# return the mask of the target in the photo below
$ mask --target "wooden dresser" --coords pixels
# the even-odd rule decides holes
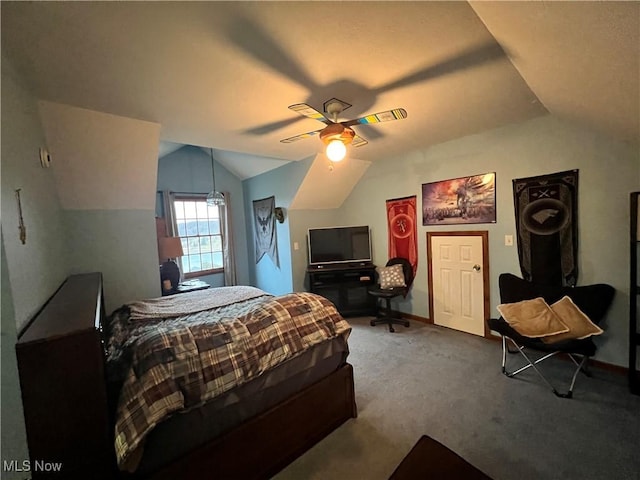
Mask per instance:
[[[113,471],[113,445],[110,439],[104,365],[104,354],[100,322],[104,312],[102,292],[102,276],[99,272],[70,276],[19,336],[16,351],[23,403],[32,478],[86,478],[90,471],[91,478],[111,478]],[[58,474],[51,473],[57,463],[63,470]]]

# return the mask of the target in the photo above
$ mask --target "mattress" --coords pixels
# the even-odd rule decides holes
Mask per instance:
[[[257,415],[266,411],[294,394],[315,383],[345,365],[348,354],[348,346],[344,337],[338,337],[329,341],[316,345],[299,356],[289,360],[261,376],[222,395],[195,409],[174,415],[157,426],[148,435],[145,443],[144,452],[136,473],[147,474],[203,445]]]

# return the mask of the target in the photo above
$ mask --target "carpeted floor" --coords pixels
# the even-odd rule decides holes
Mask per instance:
[[[510,380],[500,372],[500,343],[440,327],[413,322],[409,328],[399,326],[393,335],[384,326],[370,327],[367,318],[348,319],[352,326],[349,362],[353,365],[359,418],[350,420],[276,476],[275,480],[330,479],[387,479],[421,436],[426,434],[445,445],[495,480],[588,479],[640,480],[640,397],[629,393],[624,376],[593,368],[593,377],[578,376],[573,399],[559,399],[530,371]],[[565,362],[554,359],[541,365],[553,378],[568,382],[572,371]]]

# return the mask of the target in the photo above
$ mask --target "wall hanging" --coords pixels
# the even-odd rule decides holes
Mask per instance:
[[[21,189],[16,189],[15,192],[18,210],[19,218],[19,237],[22,244],[26,244],[26,228],[23,217],[21,201],[20,193]]]
[[[255,247],[256,265],[266,253],[270,257],[275,265],[279,266],[276,231],[275,224],[276,217],[274,212],[275,206],[275,196],[253,201],[254,224],[255,236]]]
[[[484,174],[458,178],[423,184],[422,189],[422,201],[423,225],[435,225],[496,223],[495,173]]]
[[[416,274],[418,257],[417,253],[416,210],[416,195],[407,197],[387,200],[386,204],[388,228],[388,259],[399,257],[407,259],[411,263],[414,279]]]
[[[577,259],[578,245],[577,205],[578,199],[578,169],[545,175],[513,180],[513,188],[518,249],[519,259],[523,278],[537,284],[552,286],[560,286],[564,285],[575,286],[578,273]]]

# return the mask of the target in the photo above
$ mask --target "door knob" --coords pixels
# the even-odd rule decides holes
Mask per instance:
[[[479,272],[481,269],[480,265],[476,264],[473,267],[474,271]]]

